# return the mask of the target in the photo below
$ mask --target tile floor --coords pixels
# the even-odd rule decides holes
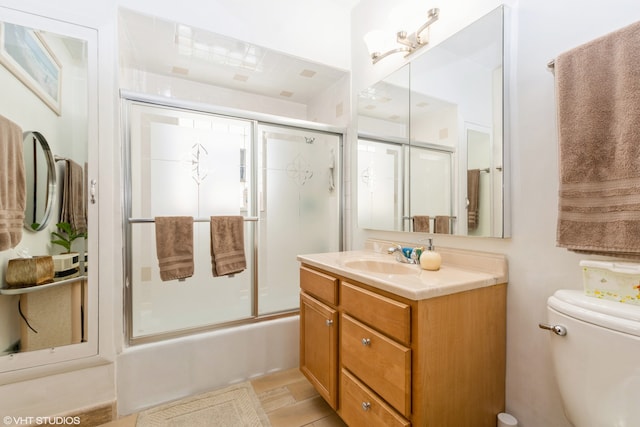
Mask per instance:
[[[263,409],[268,416],[272,427],[346,427],[346,425],[318,394],[313,387],[300,372],[297,367],[290,370],[279,372],[255,379],[251,381],[253,388],[261,403]],[[136,427],[136,414],[102,425],[101,427]]]

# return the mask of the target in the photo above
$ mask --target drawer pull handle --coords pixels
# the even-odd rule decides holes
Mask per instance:
[[[367,338],[362,338],[362,344],[365,346],[369,346],[371,343],[371,339]]]
[[[333,320],[329,319],[327,319],[326,322],[326,326],[332,326],[333,322]]]
[[[362,404],[361,404],[364,411],[366,411],[370,410],[371,404],[370,402],[362,402]]]

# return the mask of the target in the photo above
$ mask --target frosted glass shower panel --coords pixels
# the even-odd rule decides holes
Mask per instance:
[[[252,122],[173,108],[133,103],[129,105],[130,130],[129,147],[131,190],[130,203],[130,217],[137,219],[151,219],[157,216],[191,216],[197,219],[205,219],[215,215],[249,215],[251,208],[250,198],[252,178],[251,152]],[[248,269],[232,277],[213,277],[210,247],[210,222],[194,222],[194,275],[182,281],[161,281],[157,261],[155,227],[153,222],[133,222],[130,226],[130,247],[129,251],[132,313],[131,320],[133,338],[251,318],[253,301],[253,248],[255,222],[245,222],[245,253]]]
[[[258,151],[260,173],[258,177],[260,230],[259,243],[259,313],[264,314],[297,309],[299,305],[299,265],[296,259],[297,254],[336,251],[340,250],[340,157],[340,135],[271,126],[260,126],[259,133],[261,140]]]
[[[161,107],[134,104],[131,108],[132,121],[136,119],[140,126],[131,126],[131,140],[139,142],[131,144],[131,164],[135,166],[131,173],[132,185],[131,207],[133,216],[188,215],[199,216],[206,215],[237,214],[248,209],[248,197],[251,168],[247,168],[251,143],[251,122]]]

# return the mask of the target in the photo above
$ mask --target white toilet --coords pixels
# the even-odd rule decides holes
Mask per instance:
[[[585,295],[582,291],[560,290],[548,299],[548,325],[540,324],[542,328],[551,329],[551,349],[555,372],[561,395],[566,416],[575,427],[640,427],[640,326],[640,306],[605,300]]]

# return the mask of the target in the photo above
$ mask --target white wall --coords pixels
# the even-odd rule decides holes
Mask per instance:
[[[507,341],[507,410],[518,418],[521,427],[569,427],[568,421],[564,417],[552,370],[548,342],[548,333],[538,329],[537,323],[546,319],[546,300],[556,289],[567,288],[581,289],[582,284],[578,261],[584,257],[555,247],[557,196],[557,145],[553,74],[547,70],[546,63],[560,53],[592,39],[640,19],[640,3],[634,0],[596,1],[586,2],[578,0],[522,0],[510,2],[515,21],[511,41],[515,52],[512,65],[511,108],[512,232],[512,238],[505,240],[436,236],[434,245],[481,250],[506,254],[509,262]],[[377,69],[385,60],[372,67],[363,49],[361,37],[391,5],[382,0],[363,0],[352,17],[352,48],[354,93],[389,72]],[[444,5],[432,4],[441,7],[440,19],[433,27],[433,40],[465,21],[469,22],[496,7],[498,2],[491,0],[450,0]],[[351,239],[351,247],[360,247],[366,237],[411,241],[411,235],[361,231],[353,221],[354,230]]]

